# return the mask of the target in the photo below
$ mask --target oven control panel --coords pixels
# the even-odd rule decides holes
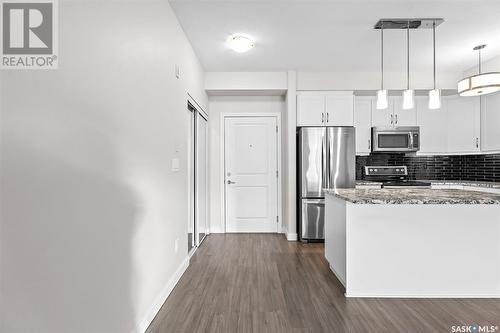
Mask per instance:
[[[407,168],[406,166],[365,166],[365,175],[368,176],[406,176],[408,175]]]

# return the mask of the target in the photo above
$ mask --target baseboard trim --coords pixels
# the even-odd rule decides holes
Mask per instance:
[[[287,233],[286,236],[288,241],[297,241],[298,239],[298,234],[296,233]]]
[[[188,267],[190,258],[186,257],[179,267],[160,293],[142,321],[137,325],[135,332],[138,333],[144,333],[147,329],[174,288]]]
[[[331,265],[329,265],[329,267],[332,272],[339,281],[344,287],[345,288],[346,288],[346,284],[343,278],[341,278],[340,274],[339,274],[333,269]]]

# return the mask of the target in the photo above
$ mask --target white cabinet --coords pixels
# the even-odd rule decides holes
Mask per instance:
[[[447,118],[446,122],[447,128],[447,153],[467,153],[480,151],[480,102],[479,97],[466,97],[452,96],[443,98],[443,100],[447,113]]]
[[[390,99],[388,102],[388,108],[380,110],[375,107],[372,108],[372,126],[393,126],[394,122],[393,107],[392,108],[393,103]],[[374,98],[374,103],[376,103],[376,98]]]
[[[367,154],[371,152],[371,134],[372,118],[371,120],[372,113],[373,97],[355,97],[354,112],[354,123],[356,135],[356,154]]]
[[[372,122],[373,126],[416,126],[416,108],[408,110],[402,110],[402,97],[389,97],[388,104],[388,108],[383,110],[379,110],[373,107],[372,114]]]
[[[325,109],[326,103],[325,96],[321,95],[301,94],[297,96],[297,126],[325,126]]]
[[[402,97],[393,97],[393,102],[394,126],[417,126],[417,119],[416,115],[417,111],[415,106],[413,109],[405,110],[402,109],[402,104],[403,100]]]
[[[447,153],[447,131],[446,127],[447,119],[447,115],[446,108],[444,108],[433,110],[428,109],[428,97],[416,97],[417,123],[420,127],[420,154],[441,153]]]
[[[340,93],[332,95],[326,95],[326,122],[327,126],[354,126],[354,116],[353,112],[354,104],[354,97],[352,93]]]
[[[354,97],[352,92],[302,92],[297,95],[297,126],[354,126],[353,116],[354,102]]]
[[[483,151],[500,151],[500,92],[495,94],[487,95],[482,97],[481,106],[481,147]]]

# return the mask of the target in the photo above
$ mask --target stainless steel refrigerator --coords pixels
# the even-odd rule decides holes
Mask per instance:
[[[299,237],[300,241],[311,241],[324,240],[324,230],[325,222],[324,217],[325,201],[323,188],[355,188],[355,127],[303,127],[298,129],[298,181],[300,197],[298,223]]]

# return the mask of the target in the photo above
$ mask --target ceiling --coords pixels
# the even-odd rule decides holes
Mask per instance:
[[[224,1],[202,0],[170,0],[171,4],[198,57],[207,71],[281,71],[288,70],[311,71],[364,72],[380,71],[380,31],[372,28],[379,18],[442,17],[446,21],[437,28],[437,69],[441,72],[462,72],[477,64],[477,56],[472,49],[477,44],[486,43],[483,60],[500,54],[500,0],[356,0],[346,1],[332,0],[328,1],[256,0],[251,1],[239,0]],[[411,71],[432,71],[432,30],[412,30],[410,37]],[[406,71],[406,31],[385,31],[385,65],[387,71]],[[238,54],[227,48],[225,42],[228,36],[237,32],[250,34],[256,41],[255,49],[243,54]]]

